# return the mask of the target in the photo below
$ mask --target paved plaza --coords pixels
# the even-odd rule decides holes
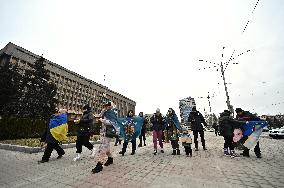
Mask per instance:
[[[66,153],[62,159],[56,159],[57,155],[54,150],[49,163],[38,164],[37,161],[41,159],[43,153],[30,154],[12,151],[0,150],[0,187],[50,187],[54,188],[59,187],[78,187],[82,188],[89,187],[175,187],[273,187],[284,187],[284,140],[269,138],[265,132],[260,141],[260,147],[262,151],[263,159],[257,159],[251,150],[251,158],[234,158],[223,156],[222,150],[223,142],[223,138],[219,136],[215,136],[213,132],[206,132],[205,137],[208,150],[193,151],[193,158],[186,157],[183,150],[181,156],[172,156],[171,151],[170,144],[165,144],[165,153],[159,153],[153,156],[153,145],[149,136],[147,147],[138,148],[136,155],[130,155],[129,149],[123,158],[117,153],[121,149],[122,145],[116,147],[112,146],[114,157],[114,164],[104,168],[102,172],[98,174],[92,174],[91,169],[95,167],[95,161],[89,157],[90,152],[85,147],[83,151],[84,159],[73,163],[72,159],[75,155],[75,148],[65,149]]]

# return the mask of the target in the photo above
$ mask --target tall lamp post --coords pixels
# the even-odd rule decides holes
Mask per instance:
[[[211,109],[210,98],[209,93],[208,91],[208,96],[207,97],[209,105],[209,110],[211,115]]]
[[[222,61],[219,63],[221,64],[208,61],[205,61],[201,59],[200,58],[199,62],[207,62],[211,64],[212,66],[213,67],[209,66],[208,69],[215,68],[217,68],[216,71],[220,71],[219,70],[220,67],[221,75],[221,76],[223,80],[226,96],[226,102],[228,110],[232,112],[233,114],[233,107],[230,103],[230,99],[229,97],[227,85],[225,77],[225,72],[227,68],[227,67],[231,61],[235,59],[233,56],[235,52],[235,50],[234,50],[228,61],[223,64],[223,62]],[[222,54],[222,59],[223,61],[223,52],[225,48],[226,47],[223,47]],[[244,54],[244,52],[242,53],[237,55],[237,57],[238,57]],[[207,98],[208,98],[209,104],[210,104],[209,98],[210,100],[209,94]],[[245,51],[248,52],[250,52],[250,50]],[[237,63],[232,63],[235,64],[239,64]],[[210,109],[211,111],[211,106]],[[204,69],[206,69],[205,67]],[[201,70],[200,68],[199,70]]]

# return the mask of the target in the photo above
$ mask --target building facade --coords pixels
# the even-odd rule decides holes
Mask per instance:
[[[94,113],[99,113],[102,109],[102,105],[105,99],[106,98],[114,102],[117,108],[119,117],[126,116],[128,110],[132,110],[135,111],[136,102],[104,86],[82,76],[59,65],[48,60],[45,60],[45,68],[49,71],[51,80],[57,87],[57,93],[56,97],[58,100],[57,106],[60,108],[66,108],[70,114],[82,114],[82,108],[85,104],[89,104],[94,110]],[[17,63],[20,70],[24,72],[24,70],[29,69],[29,64],[32,64],[41,57],[27,50],[12,43],[8,43],[4,48],[0,50],[0,65],[6,63]]]
[[[192,111],[192,107],[197,105],[196,104],[194,98],[189,97],[179,100],[179,106],[181,119],[181,123],[186,126],[190,126],[188,124],[188,117],[191,111]]]

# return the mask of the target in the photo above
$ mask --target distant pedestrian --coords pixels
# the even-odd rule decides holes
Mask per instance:
[[[150,120],[152,124],[151,128],[153,131],[153,137],[154,151],[154,155],[158,154],[157,153],[157,141],[158,139],[159,143],[161,149],[161,153],[164,153],[163,146],[162,138],[165,122],[164,118],[163,118],[159,108],[157,108],[156,112],[150,119]]]
[[[188,118],[188,122],[192,123],[191,124],[191,130],[193,131],[195,147],[195,151],[198,151],[198,132],[200,136],[203,148],[203,150],[207,150],[207,148],[205,147],[204,130],[203,124],[206,128],[207,127],[207,123],[206,123],[204,118],[202,114],[198,111],[197,111],[195,106],[194,106],[191,111]]]
[[[81,159],[82,147],[83,146],[87,147],[91,152],[91,156],[94,157],[95,153],[95,151],[94,146],[90,143],[91,129],[92,125],[93,127],[94,120],[94,116],[90,106],[87,103],[83,108],[84,112],[79,121],[77,120],[73,121],[78,124],[77,136],[76,145],[76,152],[77,154],[73,161],[77,161],[77,160]]]
[[[217,137],[219,134],[219,128],[216,122],[214,122],[212,127],[214,128],[215,134]]]
[[[66,110],[62,109],[59,110],[57,109],[55,114],[53,115],[52,116],[49,122],[46,130],[41,139],[41,142],[45,142],[46,147],[43,155],[42,160],[38,161],[38,163],[43,163],[48,162],[50,157],[53,150],[53,149],[57,151],[58,155],[57,159],[60,159],[65,153],[63,149],[59,146],[59,142],[65,140],[66,140],[67,136],[68,127],[67,122],[67,115]]]
[[[147,123],[147,119],[143,117],[143,112],[141,112],[140,111],[139,116],[143,118],[143,123],[140,136],[139,137],[140,142],[138,146],[138,147],[142,147],[143,146],[142,141],[143,139],[144,145],[145,147],[146,145],[146,138],[147,126],[146,128],[148,121]]]

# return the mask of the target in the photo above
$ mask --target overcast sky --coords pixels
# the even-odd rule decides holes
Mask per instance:
[[[196,99],[197,107],[202,113],[204,108],[209,111],[207,98],[197,98],[206,96],[210,91],[212,111],[218,114],[226,108],[226,100],[224,87],[220,72],[215,69],[203,69],[203,67],[209,67],[209,63],[198,61],[201,59],[217,63],[228,61],[234,49],[236,59],[230,63],[225,72],[225,76],[228,86],[230,100],[234,108],[239,107],[260,114],[268,114],[284,113],[284,41],[283,37],[284,29],[284,0],[260,0],[254,11],[257,0],[197,0],[176,1],[158,0],[130,1],[56,0],[31,0],[27,1],[17,0],[0,0],[1,7],[0,16],[0,48],[11,42],[39,55],[44,54],[45,58],[96,82],[100,83],[136,101],[136,112],[152,113],[159,107],[162,113],[166,113],[167,109],[171,107],[178,111],[178,103],[180,99],[190,96]],[[244,33],[242,32],[248,20],[250,21]],[[223,60],[221,57],[223,45],[225,47]],[[252,50],[238,57],[237,55],[247,50]],[[107,78],[104,84],[104,74]]]

